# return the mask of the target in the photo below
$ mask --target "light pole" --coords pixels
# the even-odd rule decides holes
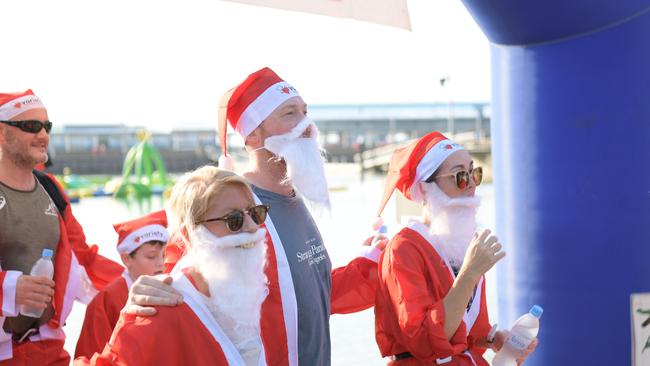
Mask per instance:
[[[447,95],[448,101],[448,109],[447,132],[448,135],[453,135],[454,126],[453,105],[452,97],[451,92],[449,85],[451,81],[451,76],[446,76],[439,79],[440,86],[445,90]]]

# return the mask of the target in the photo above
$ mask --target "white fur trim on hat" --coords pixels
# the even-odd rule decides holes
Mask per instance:
[[[168,242],[169,236],[167,229],[161,225],[156,224],[144,226],[130,233],[117,247],[118,252],[123,253],[131,253],[144,243],[151,241],[160,241],[164,243]]]
[[[34,95],[24,95],[24,96],[17,98],[6,103],[0,107],[0,120],[9,120],[14,117],[26,111],[39,108],[44,109],[45,107],[44,105],[38,97]]]
[[[244,110],[236,124],[236,129],[239,134],[245,138],[256,128],[280,105],[290,98],[299,96],[297,90],[288,83],[282,81],[272,85],[261,94]]]
[[[417,202],[422,202],[424,198],[424,195],[420,188],[418,183],[424,181],[431,176],[446,159],[452,154],[457,151],[464,150],[462,146],[448,139],[439,142],[429,150],[418,164],[416,171],[416,175],[410,190],[412,199]]]

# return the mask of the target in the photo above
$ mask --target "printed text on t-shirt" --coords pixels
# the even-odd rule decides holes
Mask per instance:
[[[299,262],[303,262],[304,260],[308,260],[308,265],[318,264],[326,258],[325,252],[325,248],[323,243],[317,244],[317,238],[311,238],[305,243],[309,248],[308,250],[301,252],[300,251],[296,253]]]

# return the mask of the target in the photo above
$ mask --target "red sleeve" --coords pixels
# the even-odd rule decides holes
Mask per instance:
[[[123,308],[127,300],[128,292],[125,282],[118,279],[97,295],[87,307],[84,321],[75,351],[75,358],[82,356],[91,358],[94,353],[102,351],[109,340],[119,318],[121,309]]]
[[[51,174],[47,174],[57,186],[68,204],[63,215],[65,227],[69,242],[74,253],[81,266],[84,266],[85,270],[96,289],[101,290],[109,283],[119,276],[120,276],[124,269],[122,266],[98,254],[98,247],[95,245],[89,246],[86,241],[85,235],[81,226],[72,213],[71,205],[67,196],[58,181],[51,175]]]
[[[348,265],[334,269],[332,273],[331,310],[331,314],[341,314],[357,312],[372,307],[374,304],[378,278],[377,275],[377,264],[371,260],[364,257],[358,257],[351,261]]]
[[[115,329],[109,344],[105,345],[100,353],[95,353],[90,360],[85,356],[75,359],[74,366],[89,365],[99,365],[103,366],[108,365],[122,366],[133,365],[150,365],[165,364],[162,360],[166,354],[177,351],[172,347],[156,347],[156,343],[159,338],[157,335],[163,335],[162,339],[171,327],[164,322],[158,321],[151,321],[151,319],[143,319],[131,314],[122,314]]]
[[[106,299],[106,292],[100,292],[87,307],[84,321],[75,350],[75,358],[82,356],[91,357],[96,352],[101,352],[111,336],[113,329],[113,325],[111,325],[103,305]]]
[[[436,288],[438,281],[436,271],[425,263],[423,254],[414,246],[405,241],[398,241],[387,246],[382,263],[382,278],[380,286],[386,286],[390,303],[385,305],[396,314],[400,332],[400,341],[416,358],[426,361],[433,361],[439,358],[444,358],[461,352],[467,348],[465,323],[461,322],[455,334],[448,340],[444,332],[445,312],[443,303],[444,295]]]
[[[223,366],[227,365],[225,356],[219,345],[211,335],[207,329],[202,326],[196,316],[188,306],[183,304],[178,307],[155,307],[158,311],[156,315],[151,317],[143,317],[122,313],[109,342],[100,354],[96,352],[90,360],[82,358],[75,360],[75,365],[127,365],[131,366],[148,365],[204,365]]]
[[[3,286],[5,277],[7,273],[6,271],[0,271],[0,317],[3,316],[3,306],[2,308],[4,294],[3,293]]]

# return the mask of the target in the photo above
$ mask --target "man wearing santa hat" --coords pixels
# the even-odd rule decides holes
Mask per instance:
[[[419,220],[412,220],[392,238],[380,260],[379,285],[375,307],[376,323],[376,337],[382,356],[391,358],[389,365],[430,365],[434,364],[488,366],[483,354],[488,347],[496,351],[501,347],[508,332],[501,331],[492,336],[487,312],[484,274],[505,255],[497,238],[487,230],[476,233],[476,211],[480,202],[474,191],[482,180],[482,167],[476,167],[467,151],[438,132],[432,132],[405,147],[395,151],[391,159],[384,192],[379,211],[379,216],[396,188],[409,199],[422,204],[424,212]],[[536,340],[518,362],[522,363],[535,346]]]
[[[0,325],[0,361],[9,359],[12,365],[68,365],[70,356],[63,349],[65,334],[62,328],[75,300],[90,301],[97,291],[121,274],[123,267],[98,255],[96,246],[90,247],[86,244],[84,233],[72,213],[68,198],[54,177],[33,169],[39,164],[47,161],[47,149],[52,125],[42,101],[29,89],[22,93],[0,94],[0,234],[0,255],[2,259],[0,275]],[[53,250],[54,279],[27,275],[45,248]],[[18,314],[23,306],[44,309],[43,315],[39,319]]]
[[[315,209],[328,210],[330,201],[316,125],[307,116],[307,106],[294,87],[283,80],[268,67],[254,73],[225,95],[220,106],[219,133],[223,156],[220,160],[220,167],[231,168],[226,139],[227,120],[235,131],[243,137],[250,157],[250,166],[243,175],[251,183],[257,202],[274,207],[265,223],[268,230],[269,258],[266,274],[270,282],[270,293],[262,308],[262,332],[268,365],[329,365],[331,350],[329,328],[329,314],[355,312],[371,307],[374,303],[378,259],[382,242],[375,247],[365,247],[361,254],[346,266],[332,270],[329,255],[305,201]],[[173,264],[183,253],[170,245],[166,257]],[[170,302],[153,296],[142,300],[140,304],[164,304]],[[143,277],[141,283],[156,287],[162,287]],[[135,301],[139,285],[133,288]],[[164,290],[160,290],[159,295],[165,297]]]
[[[261,340],[260,318],[262,303],[269,294],[268,280],[264,272],[267,249],[265,228],[261,227],[270,208],[255,202],[252,190],[246,180],[232,172],[212,166],[205,166],[182,177],[173,188],[169,204],[170,217],[186,251],[185,255],[176,265],[173,272],[173,286],[184,298],[183,304],[173,307],[159,307],[156,316],[146,317],[122,313],[110,341],[101,354],[97,353],[89,361],[85,356],[75,360],[75,365],[172,365],[267,366],[265,353],[274,352],[276,347],[266,348],[274,342],[283,343],[282,339]]]
[[[117,250],[126,268],[122,275],[97,294],[87,307],[83,326],[80,333],[75,352],[75,358],[82,356],[91,357],[96,352],[101,352],[109,340],[128,297],[128,292],[133,282],[142,275],[157,275],[163,273],[164,250],[169,238],[167,227],[167,219],[165,211],[161,210],[136,219],[114,225],[114,229],[118,234]]]

